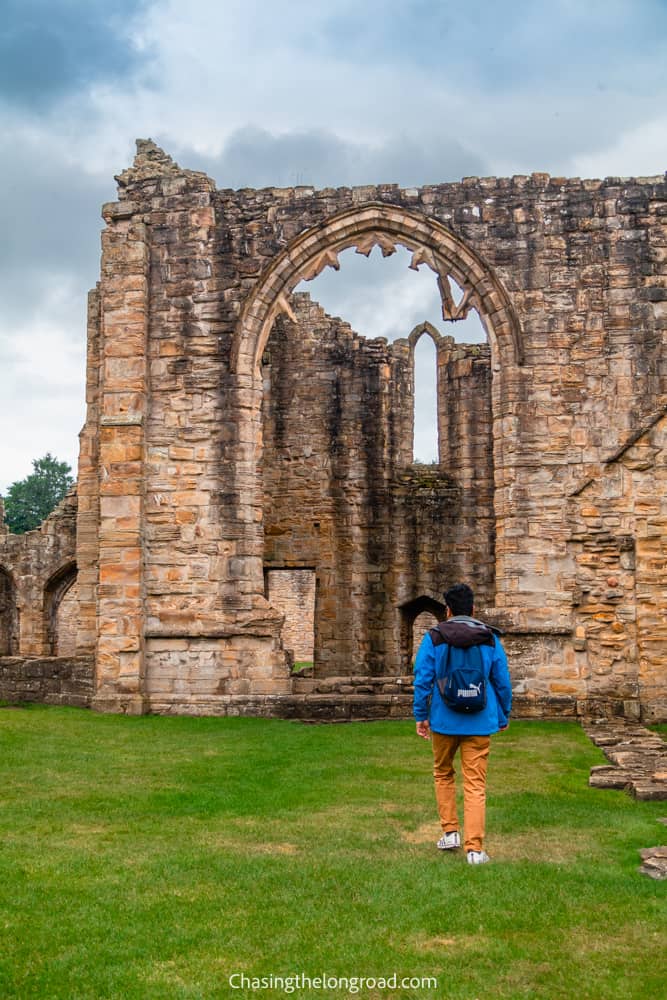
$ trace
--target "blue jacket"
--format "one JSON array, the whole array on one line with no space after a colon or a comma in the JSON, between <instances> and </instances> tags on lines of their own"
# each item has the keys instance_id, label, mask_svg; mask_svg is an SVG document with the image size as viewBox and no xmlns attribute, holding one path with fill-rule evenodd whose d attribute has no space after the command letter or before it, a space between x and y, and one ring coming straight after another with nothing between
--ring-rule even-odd
<instances>
[{"instance_id":1,"label":"blue jacket","mask_svg":"<svg viewBox=\"0 0 667 1000\"><path fill-rule=\"evenodd\" d=\"M444 666L442 662L447 649L447 643L435 645L427 631L419 648L414 665L414 716L417 721L429 720L431 730L446 735L491 735L508 724L512 700L512 690L505 652L499 639L494 636L494 646L482 645L477 648L481 650L487 684L487 705L481 712L468 714L455 712L445 705L435 682L436 676L442 676ZM462 651L452 647L452 656L460 655Z\"/></svg>"}]
</instances>

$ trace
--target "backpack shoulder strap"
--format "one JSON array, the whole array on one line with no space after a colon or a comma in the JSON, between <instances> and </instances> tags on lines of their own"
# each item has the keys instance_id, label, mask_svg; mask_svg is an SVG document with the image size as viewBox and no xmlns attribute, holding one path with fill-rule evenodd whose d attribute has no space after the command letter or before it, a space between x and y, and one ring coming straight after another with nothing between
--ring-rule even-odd
<instances>
[{"instance_id":1,"label":"backpack shoulder strap","mask_svg":"<svg viewBox=\"0 0 667 1000\"><path fill-rule=\"evenodd\" d=\"M429 629L429 635L431 639L434 646L437 646L446 642L446 640L442 633L441 628L442 623L439 623L436 627Z\"/></svg>"},{"instance_id":2,"label":"backpack shoulder strap","mask_svg":"<svg viewBox=\"0 0 667 1000\"><path fill-rule=\"evenodd\" d=\"M451 651L452 646L444 641L443 637L440 644L444 644L446 648L445 652L440 662L441 670L436 669L436 682L447 677L449 670Z\"/></svg>"}]
</instances>

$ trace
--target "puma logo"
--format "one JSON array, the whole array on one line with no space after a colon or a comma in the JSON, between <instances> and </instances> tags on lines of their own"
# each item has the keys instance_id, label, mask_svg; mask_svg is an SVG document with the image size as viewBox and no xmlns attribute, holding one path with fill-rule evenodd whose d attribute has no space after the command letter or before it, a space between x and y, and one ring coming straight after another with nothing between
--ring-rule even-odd
<instances>
[{"instance_id":1,"label":"puma logo","mask_svg":"<svg viewBox=\"0 0 667 1000\"><path fill-rule=\"evenodd\" d=\"M478 684L470 684L468 688L464 689L457 689L457 696L463 698L472 698L480 696L481 692L482 682Z\"/></svg>"}]
</instances>

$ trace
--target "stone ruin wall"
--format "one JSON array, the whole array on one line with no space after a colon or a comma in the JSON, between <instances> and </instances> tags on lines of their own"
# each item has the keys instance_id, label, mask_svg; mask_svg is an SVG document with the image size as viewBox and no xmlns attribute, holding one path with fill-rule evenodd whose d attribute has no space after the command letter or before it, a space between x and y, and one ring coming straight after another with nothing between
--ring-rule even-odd
<instances>
[{"instance_id":1,"label":"stone ruin wall","mask_svg":"<svg viewBox=\"0 0 667 1000\"><path fill-rule=\"evenodd\" d=\"M569 503L574 527L569 544L576 567L574 650L581 663L589 699L603 706L616 701L619 713L630 714L641 704L643 718L648 721L663 721L667 715L667 696L665 652L667 643L667 419L663 408L646 421L626 447L604 464L598 476L581 484Z\"/></svg>"},{"instance_id":2,"label":"stone ruin wall","mask_svg":"<svg viewBox=\"0 0 667 1000\"><path fill-rule=\"evenodd\" d=\"M75 490L71 490L59 506L39 528L24 534L13 535L0 518L0 601L0 614L4 623L0 635L0 655L56 655L58 647L66 646L71 653L76 643L76 619L79 610L61 606L63 599L73 587L76 594L76 530L77 502Z\"/></svg>"},{"instance_id":3,"label":"stone ruin wall","mask_svg":"<svg viewBox=\"0 0 667 1000\"><path fill-rule=\"evenodd\" d=\"M4 511L0 502L0 699L90 706L94 690L94 658L90 651L82 654L78 649L79 600L76 579L76 494L73 490L39 528L21 535L10 534L3 522Z\"/></svg>"},{"instance_id":4,"label":"stone ruin wall","mask_svg":"<svg viewBox=\"0 0 667 1000\"><path fill-rule=\"evenodd\" d=\"M366 340L341 320L332 318L302 293L291 299L294 321L281 317L274 326L262 360L263 396L264 563L267 568L313 567L317 576L316 643L317 676L410 674L413 656L412 624L424 600L442 603L443 580L475 578L480 604L492 604L494 592L494 550L489 350L486 345L466 347L433 332L436 338L440 411L447 411L440 430L448 435L442 446L445 467L413 465L414 378L413 351L419 331L390 345L384 339Z\"/></svg>"},{"instance_id":5,"label":"stone ruin wall","mask_svg":"<svg viewBox=\"0 0 667 1000\"><path fill-rule=\"evenodd\" d=\"M94 706L101 710L144 711L299 713L312 698L335 718L356 696L336 687L339 678L387 715L408 710L398 691L411 622L426 611L437 614L443 579L470 573L489 615L507 627L519 709L528 714L618 711L664 717L664 637L651 631L665 597L659 559L659 514L644 515L645 492L661 482L662 441L648 452L646 469L633 471L623 512L609 490L625 448L667 400L667 216L664 178L587 180L548 177L478 178L415 189L387 185L350 189L218 190L207 176L182 169L150 142L141 142L134 165L119 176L119 202L105 206L101 279L90 298L86 426L81 435L76 540L79 654L96 654ZM337 322L317 345L318 307L289 304L296 284L332 264L345 247L391 253L397 243L413 251L413 265L431 268L453 320L445 282L450 273L488 330L488 360L446 343L437 345L439 370L455 385L439 415L442 467L433 471L405 463L409 414L393 405L409 379L409 345L366 342ZM281 636L283 616L265 597L265 569L291 564L319 573L316 678L292 679ZM317 399L301 381L294 390L309 416L314 449L309 458L296 446L308 423L274 378L281 365L288 379L291 353L311 360L312 379L324 385ZM473 381L485 384L489 407L476 406L473 441L450 435L479 396ZM301 519L289 503L316 469L316 486ZM21 618L19 648L33 655L31 612ZM313 323L297 336L299 309L308 309ZM332 450L334 413L346 450ZM16 579L10 554L3 543L2 566ZM631 546L648 553L632 567Z\"/></svg>"}]
</instances>

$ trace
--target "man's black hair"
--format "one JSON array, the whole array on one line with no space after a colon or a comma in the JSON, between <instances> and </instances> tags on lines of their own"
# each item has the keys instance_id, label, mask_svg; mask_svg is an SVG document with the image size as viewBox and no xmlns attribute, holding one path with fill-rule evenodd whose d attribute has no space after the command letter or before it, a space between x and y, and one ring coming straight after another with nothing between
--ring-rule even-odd
<instances>
[{"instance_id":1,"label":"man's black hair","mask_svg":"<svg viewBox=\"0 0 667 1000\"><path fill-rule=\"evenodd\" d=\"M444 599L453 616L464 615L471 615L473 609L474 599L474 595L472 589L466 584L461 583L452 586L444 594Z\"/></svg>"}]
</instances>

